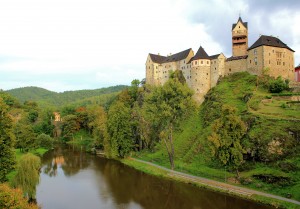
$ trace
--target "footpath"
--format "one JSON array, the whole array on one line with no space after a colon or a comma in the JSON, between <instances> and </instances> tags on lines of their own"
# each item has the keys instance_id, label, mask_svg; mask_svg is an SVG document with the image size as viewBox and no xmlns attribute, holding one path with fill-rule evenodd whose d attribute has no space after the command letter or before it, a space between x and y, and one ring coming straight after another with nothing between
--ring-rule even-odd
<instances>
[{"instance_id":1,"label":"footpath","mask_svg":"<svg viewBox=\"0 0 300 209\"><path fill-rule=\"evenodd\" d=\"M158 165L153 163L133 158L129 158L132 160L146 164L147 164L151 166L156 167L167 172L169 176L178 178L192 182L204 185L210 187L225 191L228 193L232 193L245 196L257 195L275 199L292 203L299 205L300 205L300 202L296 200L290 199L283 197L271 194L258 191L251 189L241 187L213 180L184 173L172 170Z\"/></svg>"}]
</instances>

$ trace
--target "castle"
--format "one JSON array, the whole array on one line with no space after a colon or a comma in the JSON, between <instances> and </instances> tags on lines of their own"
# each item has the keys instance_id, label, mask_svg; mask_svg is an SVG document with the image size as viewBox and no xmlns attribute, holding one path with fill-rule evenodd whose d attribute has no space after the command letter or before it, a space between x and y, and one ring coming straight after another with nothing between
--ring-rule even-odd
<instances>
[{"instance_id":1,"label":"castle","mask_svg":"<svg viewBox=\"0 0 300 209\"><path fill-rule=\"evenodd\" d=\"M294 71L294 51L279 39L272 36L261 35L255 43L248 48L248 23L242 21L240 16L237 23L232 25L232 56L227 59L223 53L209 56L201 45L195 55L191 48L175 54L167 56L156 55L150 53L147 57L146 64L146 83L153 85L163 85L169 78L169 72L177 70L181 70L186 80L187 85L195 92L194 99L200 103L204 100L204 96L210 89L216 85L219 78L236 72L247 71L252 74L261 75L264 69L268 68L269 69L267 73L271 76L276 77L280 76L284 78L293 81L295 76Z\"/></svg>"}]
</instances>

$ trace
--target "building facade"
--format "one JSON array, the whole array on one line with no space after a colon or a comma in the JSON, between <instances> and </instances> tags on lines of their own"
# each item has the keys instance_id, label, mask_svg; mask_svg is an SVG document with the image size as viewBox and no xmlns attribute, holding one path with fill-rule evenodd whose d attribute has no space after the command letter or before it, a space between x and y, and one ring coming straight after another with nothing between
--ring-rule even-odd
<instances>
[{"instance_id":1,"label":"building facade","mask_svg":"<svg viewBox=\"0 0 300 209\"><path fill-rule=\"evenodd\" d=\"M238 22L232 25L232 56L228 58L225 57L223 53L209 56L201 45L195 55L191 48L173 55L164 56L152 54L149 54L146 61L146 83L153 85L163 85L169 78L170 71L180 70L182 71L188 85L194 92L194 99L200 103L204 100L204 96L210 89L216 85L219 78L237 72L247 71L252 74L259 75L266 73L275 78L279 76L283 77L284 79L295 80L294 59L294 51L290 48L278 38L275 37L262 35L258 39L253 45L248 48L248 23L244 21L239 17Z\"/></svg>"},{"instance_id":2,"label":"building facade","mask_svg":"<svg viewBox=\"0 0 300 209\"><path fill-rule=\"evenodd\" d=\"M295 68L295 80L296 82L300 82L300 64L296 67Z\"/></svg>"}]
</instances>

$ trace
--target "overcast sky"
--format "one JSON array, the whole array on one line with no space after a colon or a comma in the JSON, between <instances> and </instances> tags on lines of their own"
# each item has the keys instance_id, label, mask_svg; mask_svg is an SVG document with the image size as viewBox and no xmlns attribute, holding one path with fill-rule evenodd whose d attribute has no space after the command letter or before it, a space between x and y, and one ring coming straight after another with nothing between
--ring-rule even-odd
<instances>
[{"instance_id":1,"label":"overcast sky","mask_svg":"<svg viewBox=\"0 0 300 209\"><path fill-rule=\"evenodd\" d=\"M295 61L297 66L300 62L300 0L173 0L32 0L0 0L0 89L8 89L27 86L37 86L60 92L68 90L87 89L92 89L121 84L129 84L134 79L143 79L145 75L145 61L149 52L164 55L181 51L191 48L196 52L201 44L209 55L223 52L227 57L231 56L231 25L236 23L240 13L243 20L248 23L249 35L249 48L261 34L277 36L290 47L295 50Z\"/></svg>"}]
</instances>

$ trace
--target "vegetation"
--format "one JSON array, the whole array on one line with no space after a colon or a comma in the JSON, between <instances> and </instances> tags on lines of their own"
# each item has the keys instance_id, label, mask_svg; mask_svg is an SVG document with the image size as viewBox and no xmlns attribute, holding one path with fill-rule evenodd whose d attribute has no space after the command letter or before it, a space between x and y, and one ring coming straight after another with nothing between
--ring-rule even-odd
<instances>
[{"instance_id":1,"label":"vegetation","mask_svg":"<svg viewBox=\"0 0 300 209\"><path fill-rule=\"evenodd\" d=\"M60 107L74 103L79 106L80 105L86 105L94 103L97 104L104 105L103 101L108 101L114 97L116 93L122 90L128 86L119 85L117 86L113 86L111 87L92 90L64 91L66 92L59 93L36 87L30 87L18 88L6 91L8 93L17 98L22 102L29 101L33 101L38 102L40 106L45 107L45 106Z\"/></svg>"},{"instance_id":2,"label":"vegetation","mask_svg":"<svg viewBox=\"0 0 300 209\"><path fill-rule=\"evenodd\" d=\"M14 167L15 162L15 158L13 150L14 146L14 142L15 138L12 131L12 121L8 114L8 108L6 104L4 103L2 98L0 98L0 169L0 182L3 182L7 180L6 176Z\"/></svg>"},{"instance_id":3,"label":"vegetation","mask_svg":"<svg viewBox=\"0 0 300 209\"><path fill-rule=\"evenodd\" d=\"M17 189L10 188L7 184L0 184L0 208L11 209L38 209L38 207L37 205L28 203L28 199L23 196L23 194L22 190L17 188Z\"/></svg>"},{"instance_id":4,"label":"vegetation","mask_svg":"<svg viewBox=\"0 0 300 209\"><path fill-rule=\"evenodd\" d=\"M245 151L242 146L241 140L246 133L246 127L245 123L241 119L241 118L236 115L236 109L229 106L223 105L222 110L221 117L215 120L212 125L212 134L208 138L212 145L212 153L220 162L226 166L231 166L236 169L238 178L239 176L238 169L243 162L243 155Z\"/></svg>"},{"instance_id":5,"label":"vegetation","mask_svg":"<svg viewBox=\"0 0 300 209\"><path fill-rule=\"evenodd\" d=\"M36 186L39 182L39 171L41 164L40 158L30 153L27 154L23 156L22 156L18 164L17 171L17 172L13 180L13 186L21 188L27 198L31 199L35 199L36 187Z\"/></svg>"},{"instance_id":6,"label":"vegetation","mask_svg":"<svg viewBox=\"0 0 300 209\"><path fill-rule=\"evenodd\" d=\"M291 101L296 94L289 91L287 87L288 83L280 78L273 79L265 75L257 77L246 72L238 73L222 78L216 87L212 88L205 97L205 100L198 109L192 99L192 93L186 85L185 80L179 70L170 75L170 79L162 86L150 86L138 80L134 80L129 87L107 100L99 102L72 103L65 106L57 106L57 110L51 107L41 110L38 103L28 101L22 104L2 93L9 113L13 119L13 133L17 140L16 146L22 151L26 152L38 147L50 147L53 130L51 119L54 110L62 113L63 121L56 124L55 128L62 129L61 141L72 143L77 143L92 148L104 150L108 157L120 157L133 156L184 172L217 180L241 184L248 187L295 199L300 201L300 154L300 129L298 125L300 118L300 103ZM271 92L282 92L275 94ZM85 97L81 99L90 99Z\"/></svg>"}]
</instances>

